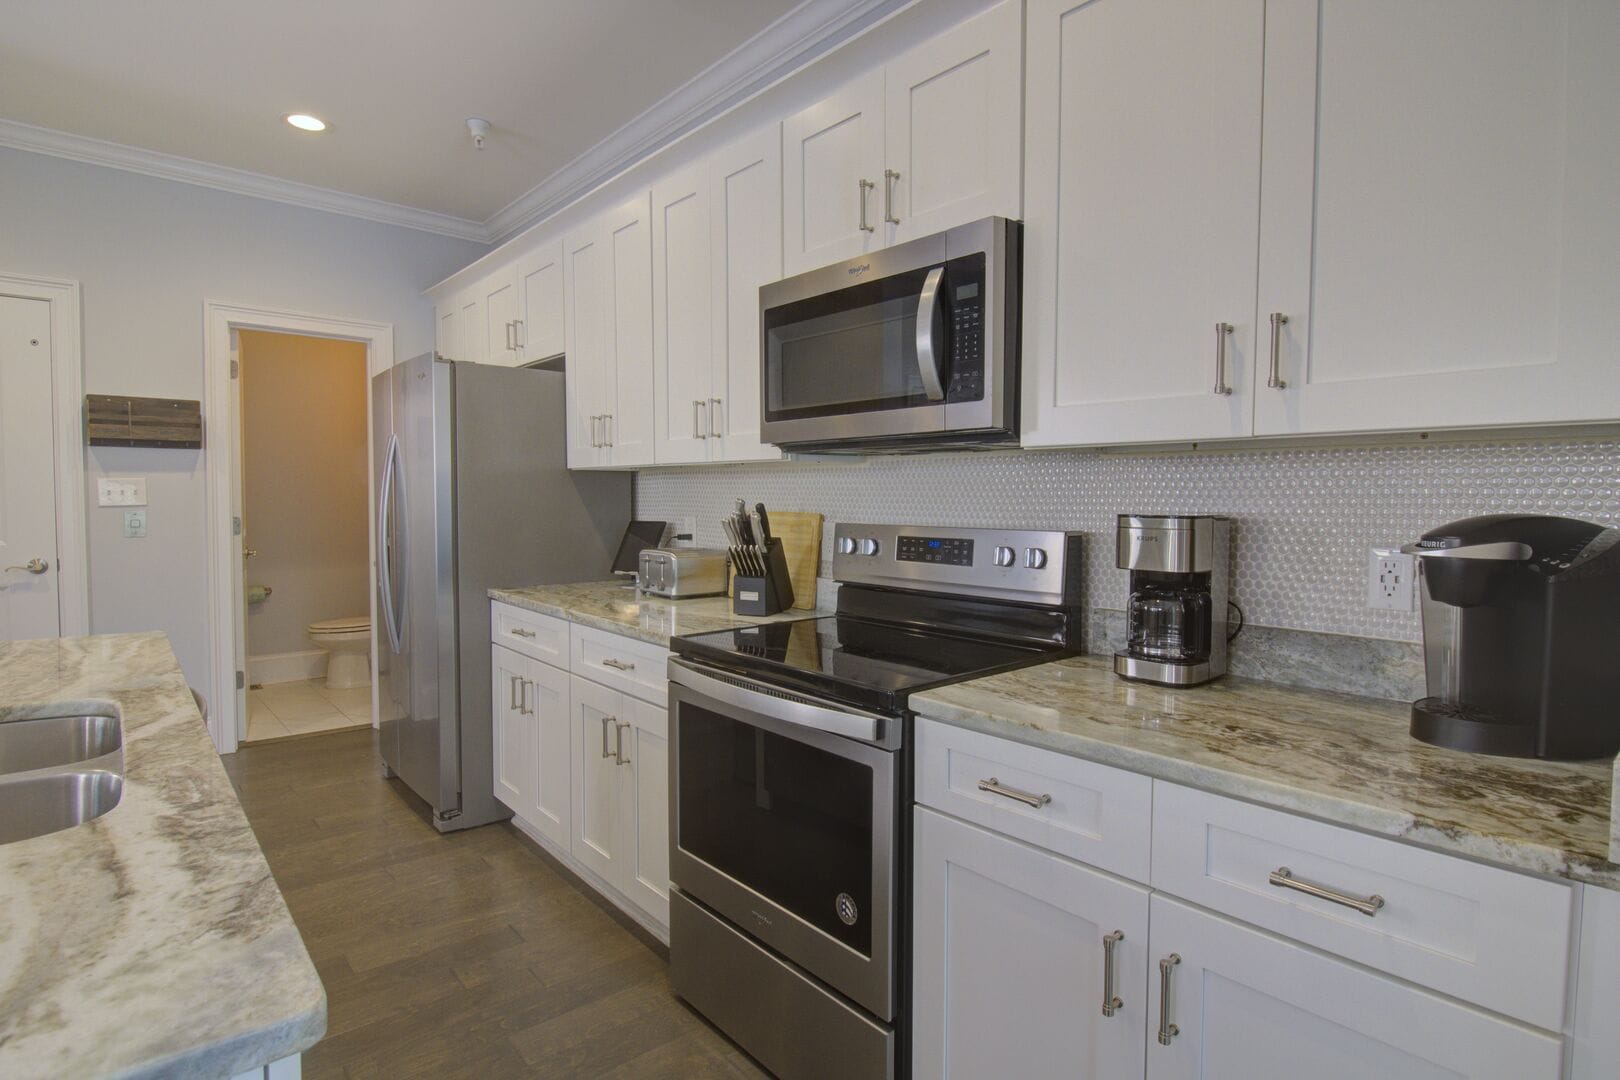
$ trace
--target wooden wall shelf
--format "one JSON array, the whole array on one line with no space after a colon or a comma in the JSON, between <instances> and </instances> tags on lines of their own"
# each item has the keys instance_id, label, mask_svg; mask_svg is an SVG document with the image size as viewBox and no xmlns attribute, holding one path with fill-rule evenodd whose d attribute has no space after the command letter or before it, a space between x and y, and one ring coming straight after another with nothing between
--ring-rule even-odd
<instances>
[{"instance_id":1,"label":"wooden wall shelf","mask_svg":"<svg viewBox=\"0 0 1620 1080\"><path fill-rule=\"evenodd\" d=\"M85 399L85 422L87 442L93 446L106 446L201 449L203 445L203 423L200 401L105 395L87 395Z\"/></svg>"}]
</instances>

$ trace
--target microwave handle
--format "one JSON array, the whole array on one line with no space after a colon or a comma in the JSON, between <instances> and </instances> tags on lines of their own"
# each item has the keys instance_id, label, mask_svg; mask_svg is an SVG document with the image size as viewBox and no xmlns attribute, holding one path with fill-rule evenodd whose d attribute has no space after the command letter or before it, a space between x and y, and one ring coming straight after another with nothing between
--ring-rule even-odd
<instances>
[{"instance_id":1,"label":"microwave handle","mask_svg":"<svg viewBox=\"0 0 1620 1080\"><path fill-rule=\"evenodd\" d=\"M943 283L944 267L934 267L927 275L920 295L916 323L916 354L918 369L928 401L942 401L945 395L941 377L943 345L945 331L944 308L940 301L940 290Z\"/></svg>"}]
</instances>

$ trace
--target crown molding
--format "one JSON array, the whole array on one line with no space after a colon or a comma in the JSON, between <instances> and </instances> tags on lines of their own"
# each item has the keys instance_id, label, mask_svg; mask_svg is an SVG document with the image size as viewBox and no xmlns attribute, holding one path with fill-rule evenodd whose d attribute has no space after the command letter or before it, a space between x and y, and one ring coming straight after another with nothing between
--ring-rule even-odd
<instances>
[{"instance_id":1,"label":"crown molding","mask_svg":"<svg viewBox=\"0 0 1620 1080\"><path fill-rule=\"evenodd\" d=\"M915 0L805 0L799 5L483 222L489 242L497 244L523 228L563 208L641 160L730 109Z\"/></svg>"},{"instance_id":2,"label":"crown molding","mask_svg":"<svg viewBox=\"0 0 1620 1080\"><path fill-rule=\"evenodd\" d=\"M13 148L284 203L488 244L490 237L487 224L450 215L256 173L0 118L0 146Z\"/></svg>"}]
</instances>

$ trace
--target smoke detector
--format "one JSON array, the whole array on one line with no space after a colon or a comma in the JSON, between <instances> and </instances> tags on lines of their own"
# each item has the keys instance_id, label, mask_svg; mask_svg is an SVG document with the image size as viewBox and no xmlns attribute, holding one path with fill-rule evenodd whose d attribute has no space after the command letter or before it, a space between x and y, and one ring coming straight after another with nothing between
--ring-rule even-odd
<instances>
[{"instance_id":1,"label":"smoke detector","mask_svg":"<svg viewBox=\"0 0 1620 1080\"><path fill-rule=\"evenodd\" d=\"M481 151L484 147L485 139L491 129L491 123L483 118L471 117L466 119L466 124L476 149Z\"/></svg>"}]
</instances>

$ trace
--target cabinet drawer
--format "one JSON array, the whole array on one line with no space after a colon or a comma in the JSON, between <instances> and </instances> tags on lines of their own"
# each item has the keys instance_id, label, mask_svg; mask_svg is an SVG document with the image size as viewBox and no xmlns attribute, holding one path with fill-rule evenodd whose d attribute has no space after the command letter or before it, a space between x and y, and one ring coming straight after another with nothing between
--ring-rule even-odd
<instances>
[{"instance_id":1,"label":"cabinet drawer","mask_svg":"<svg viewBox=\"0 0 1620 1080\"><path fill-rule=\"evenodd\" d=\"M491 634L493 643L566 670L569 662L569 624L566 620L530 611L497 601L491 601Z\"/></svg>"},{"instance_id":2,"label":"cabinet drawer","mask_svg":"<svg viewBox=\"0 0 1620 1080\"><path fill-rule=\"evenodd\" d=\"M1554 1031L1563 1029L1573 904L1571 887L1160 781L1154 786L1151 884L1156 888L1366 965ZM1343 903L1272 882L1272 876L1285 868L1295 882L1320 886L1344 898L1370 902L1369 915Z\"/></svg>"},{"instance_id":3,"label":"cabinet drawer","mask_svg":"<svg viewBox=\"0 0 1620 1080\"><path fill-rule=\"evenodd\" d=\"M916 724L916 801L1076 860L1134 880L1146 881L1149 870L1150 823L1152 782L1148 777L920 717ZM1050 799L1036 807L1019 800L1015 793ZM986 789L992 781L1010 794Z\"/></svg>"},{"instance_id":4,"label":"cabinet drawer","mask_svg":"<svg viewBox=\"0 0 1620 1080\"><path fill-rule=\"evenodd\" d=\"M571 628L571 672L661 706L667 701L667 649L624 636L574 624Z\"/></svg>"}]
</instances>

